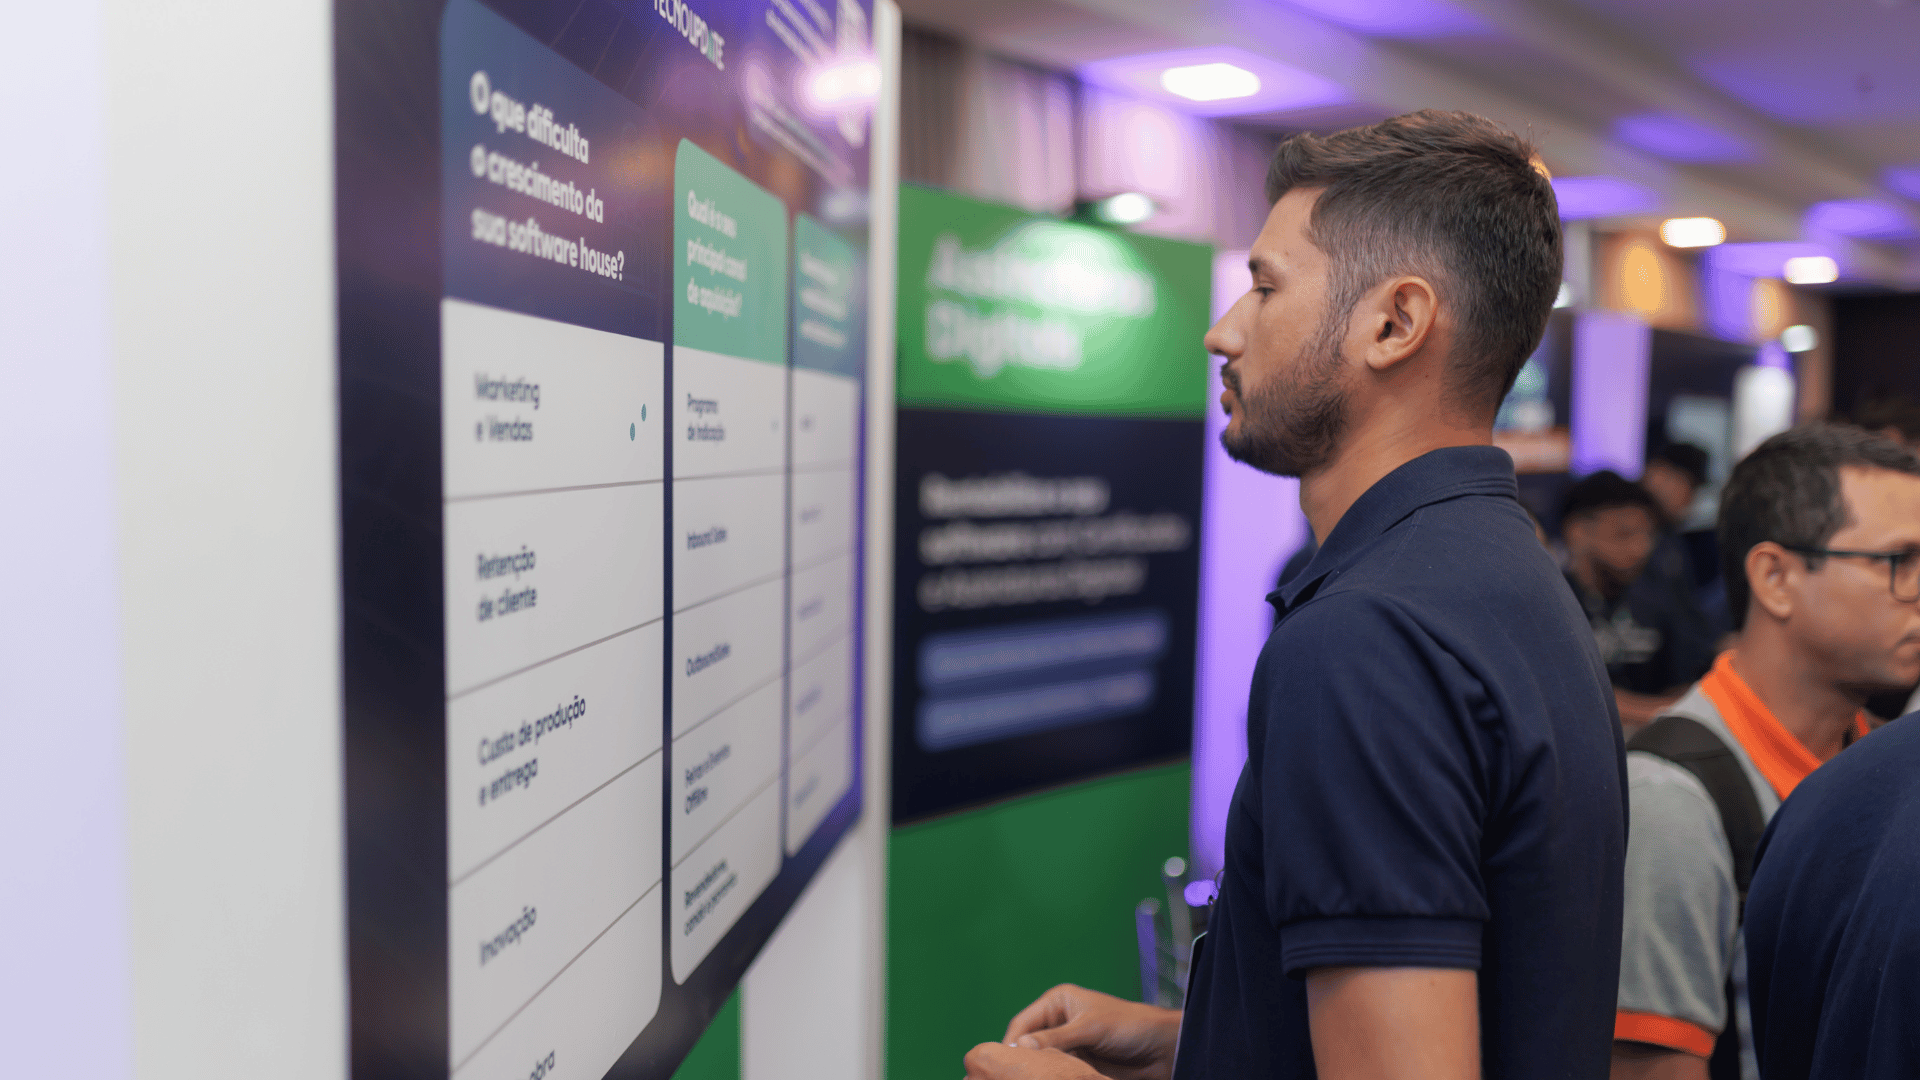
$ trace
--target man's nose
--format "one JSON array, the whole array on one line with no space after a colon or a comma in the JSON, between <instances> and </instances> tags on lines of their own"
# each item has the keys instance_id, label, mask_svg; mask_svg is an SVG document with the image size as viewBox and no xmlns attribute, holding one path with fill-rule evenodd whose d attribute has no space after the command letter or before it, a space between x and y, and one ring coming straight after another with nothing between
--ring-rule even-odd
<instances>
[{"instance_id":1,"label":"man's nose","mask_svg":"<svg viewBox=\"0 0 1920 1080\"><path fill-rule=\"evenodd\" d=\"M1210 354L1221 356L1229 360L1238 357L1243 349L1243 336L1229 323L1233 315L1229 312L1209 330L1203 339L1203 344Z\"/></svg>"}]
</instances>

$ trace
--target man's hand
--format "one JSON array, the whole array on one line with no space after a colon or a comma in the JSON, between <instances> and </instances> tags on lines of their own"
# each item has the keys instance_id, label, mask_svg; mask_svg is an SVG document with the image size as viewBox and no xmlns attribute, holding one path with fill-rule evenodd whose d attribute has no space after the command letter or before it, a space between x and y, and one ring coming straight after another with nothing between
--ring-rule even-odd
<instances>
[{"instance_id":1,"label":"man's hand","mask_svg":"<svg viewBox=\"0 0 1920 1080\"><path fill-rule=\"evenodd\" d=\"M982 1073L993 1076L1072 1077L1098 1075L1115 1080L1166 1080L1170 1077L1181 1012L1124 1000L1069 984L1056 986L1014 1017L1001 1041L1017 1051L1061 1050L1092 1067L1088 1072ZM1028 1053L1026 1058L1054 1061ZM1000 1055L987 1055L998 1062Z\"/></svg>"},{"instance_id":2,"label":"man's hand","mask_svg":"<svg viewBox=\"0 0 1920 1080\"><path fill-rule=\"evenodd\" d=\"M987 1042L974 1047L963 1060L966 1068L965 1080L1100 1080L1101 1075L1085 1062L1061 1050L1012 1047L1001 1043Z\"/></svg>"},{"instance_id":3,"label":"man's hand","mask_svg":"<svg viewBox=\"0 0 1920 1080\"><path fill-rule=\"evenodd\" d=\"M1472 1080L1480 1076L1480 1038L1476 972L1469 969L1351 968L1313 969L1306 978L1311 1041L1318 1075L1326 1080Z\"/></svg>"}]
</instances>

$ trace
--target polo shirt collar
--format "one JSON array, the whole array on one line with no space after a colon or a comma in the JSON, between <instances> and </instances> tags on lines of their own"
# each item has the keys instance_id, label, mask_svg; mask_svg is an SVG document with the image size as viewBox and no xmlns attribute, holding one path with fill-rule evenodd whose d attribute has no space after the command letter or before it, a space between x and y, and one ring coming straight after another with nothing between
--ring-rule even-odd
<instances>
[{"instance_id":1,"label":"polo shirt collar","mask_svg":"<svg viewBox=\"0 0 1920 1080\"><path fill-rule=\"evenodd\" d=\"M1778 797L1784 801L1801 781L1823 763L1810 750L1786 729L1734 667L1734 650L1720 653L1709 673L1697 685L1715 706L1721 718ZM1856 715L1848 743L1866 735L1872 729L1863 711Z\"/></svg>"},{"instance_id":2,"label":"polo shirt collar","mask_svg":"<svg viewBox=\"0 0 1920 1080\"><path fill-rule=\"evenodd\" d=\"M1487 444L1436 449L1401 465L1371 486L1346 512L1305 568L1267 598L1282 614L1317 589L1322 580L1338 572L1366 546L1422 507L1466 495L1503 495L1517 500L1518 494L1512 459L1505 451Z\"/></svg>"}]
</instances>

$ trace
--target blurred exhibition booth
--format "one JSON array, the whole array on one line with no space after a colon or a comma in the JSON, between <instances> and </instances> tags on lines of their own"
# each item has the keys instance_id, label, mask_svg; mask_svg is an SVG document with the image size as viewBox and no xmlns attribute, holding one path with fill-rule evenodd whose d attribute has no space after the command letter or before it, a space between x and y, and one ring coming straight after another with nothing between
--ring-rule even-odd
<instances>
[{"instance_id":1,"label":"blurred exhibition booth","mask_svg":"<svg viewBox=\"0 0 1920 1080\"><path fill-rule=\"evenodd\" d=\"M1719 484L1746 450L1795 422L1920 405L1920 5L1668 4L1642 0L619 0L102 4L96 0L11 13L0 86L46 115L33 168L0 174L14 241L0 261L0 335L21 403L6 431L7 550L21 592L0 658L16 779L3 786L21 872L9 876L8 1034L20 1075L776 1078L942 1075L1056 981L1175 1004L1221 854L1226 804L1245 757L1246 693L1280 567L1309 539L1294 483L1231 463L1220 448L1219 374L1200 337L1247 286L1246 250L1266 218L1265 165L1278 140L1432 107L1483 113L1535 141L1560 203L1568 259L1556 312L1495 424L1546 531L1571 481L1602 468L1632 477L1672 442L1706 450L1707 474L1685 525L1710 527Z\"/></svg>"}]
</instances>

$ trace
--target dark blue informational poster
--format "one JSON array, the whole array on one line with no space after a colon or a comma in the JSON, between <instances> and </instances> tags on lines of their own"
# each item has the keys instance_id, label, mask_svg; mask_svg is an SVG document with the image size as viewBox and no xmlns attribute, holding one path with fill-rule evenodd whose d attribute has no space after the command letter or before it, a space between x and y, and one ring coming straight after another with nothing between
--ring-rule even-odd
<instances>
[{"instance_id":1,"label":"dark blue informational poster","mask_svg":"<svg viewBox=\"0 0 1920 1080\"><path fill-rule=\"evenodd\" d=\"M1191 745L1208 358L1203 345L1210 302L1212 251L1199 245L1070 222L914 185L900 193L896 391L892 819L899 825L1032 791L1184 757Z\"/></svg>"},{"instance_id":2,"label":"dark blue informational poster","mask_svg":"<svg viewBox=\"0 0 1920 1080\"><path fill-rule=\"evenodd\" d=\"M586 0L568 2L342 0L336 7L338 287L352 1070L355 1077L669 1077L823 860L861 812L860 619L869 121L878 86L867 0Z\"/></svg>"}]
</instances>

